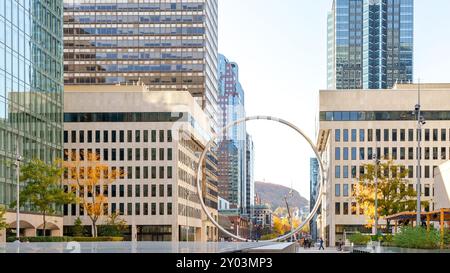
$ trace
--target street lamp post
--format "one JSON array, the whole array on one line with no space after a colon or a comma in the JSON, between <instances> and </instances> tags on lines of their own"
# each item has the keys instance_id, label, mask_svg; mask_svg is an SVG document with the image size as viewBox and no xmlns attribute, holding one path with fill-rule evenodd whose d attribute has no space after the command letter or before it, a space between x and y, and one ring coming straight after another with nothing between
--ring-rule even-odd
<instances>
[{"instance_id":1,"label":"street lamp post","mask_svg":"<svg viewBox=\"0 0 450 273\"><path fill-rule=\"evenodd\" d=\"M284 197L287 209L288 215L290 221L291 229L291 233L294 229L293 227L293 223L292 214L291 216L289 205L287 199L291 197L293 197L293 190L291 189L288 194L287 193ZM294 237L293 238L294 234L293 236L292 234L291 241L293 241Z\"/></svg>"},{"instance_id":2,"label":"street lamp post","mask_svg":"<svg viewBox=\"0 0 450 273\"><path fill-rule=\"evenodd\" d=\"M16 238L19 243L20 241L20 163L22 160L22 156L21 158L20 153L18 139L16 139L16 160L14 164L16 168L16 219Z\"/></svg>"},{"instance_id":3,"label":"street lamp post","mask_svg":"<svg viewBox=\"0 0 450 273\"><path fill-rule=\"evenodd\" d=\"M421 107L421 94L420 81L419 79L418 90L418 103L416 104L414 113L412 113L416 115L418 125L417 138L417 183L416 187L417 193L417 209L416 222L416 226L420 226L421 218L421 162L421 157L422 153L421 150L422 130L422 126L426 124L425 118L422 116Z\"/></svg>"}]
</instances>

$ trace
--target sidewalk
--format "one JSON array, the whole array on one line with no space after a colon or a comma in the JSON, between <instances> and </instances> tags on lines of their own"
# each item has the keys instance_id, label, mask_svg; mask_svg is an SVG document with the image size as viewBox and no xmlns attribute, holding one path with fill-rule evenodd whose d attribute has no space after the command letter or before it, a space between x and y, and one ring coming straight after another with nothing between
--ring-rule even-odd
<instances>
[{"instance_id":1,"label":"sidewalk","mask_svg":"<svg viewBox=\"0 0 450 273\"><path fill-rule=\"evenodd\" d=\"M337 249L335 248L325 248L325 250L320 250L319 252L318 248L315 248L305 249L302 247L303 248L299 248L297 253L306 253L329 254L346 254L350 252L337 251Z\"/></svg>"}]
</instances>

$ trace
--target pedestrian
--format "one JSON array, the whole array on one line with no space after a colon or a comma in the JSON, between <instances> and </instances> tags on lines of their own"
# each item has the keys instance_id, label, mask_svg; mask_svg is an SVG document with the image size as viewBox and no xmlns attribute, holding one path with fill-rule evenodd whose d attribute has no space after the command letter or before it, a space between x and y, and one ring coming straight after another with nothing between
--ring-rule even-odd
<instances>
[{"instance_id":1,"label":"pedestrian","mask_svg":"<svg viewBox=\"0 0 450 273\"><path fill-rule=\"evenodd\" d=\"M321 237L319 240L320 246L319 245L319 250L325 250L323 245L324 241Z\"/></svg>"}]
</instances>

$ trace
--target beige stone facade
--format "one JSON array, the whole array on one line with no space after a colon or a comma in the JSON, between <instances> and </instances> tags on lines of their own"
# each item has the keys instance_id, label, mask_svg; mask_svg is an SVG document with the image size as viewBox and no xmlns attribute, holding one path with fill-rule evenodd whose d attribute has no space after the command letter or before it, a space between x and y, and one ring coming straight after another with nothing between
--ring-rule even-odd
<instances>
[{"instance_id":1,"label":"beige stone facade","mask_svg":"<svg viewBox=\"0 0 450 273\"><path fill-rule=\"evenodd\" d=\"M327 169L326 176L327 180L326 193L322 200L322 214L318 221L321 230L321 234L328 244L333 245L350 233L357 231L371 233L369 229L365 228L366 220L352 196L352 189L357 182L363 165L373 163L372 156L376 152L383 158L387 156L393 159L396 164L403 165L408 171L409 186L415 188L417 177L417 123L413 114L418 98L418 85L399 85L391 90L326 90L320 91L320 128L318 136L318 146L322 152ZM450 84L426 84L421 86L421 102L423 114L427 123L423 127L422 135L421 184L422 200L428 202L429 206L422 209L430 210L437 209L436 205L434 181L434 171L436 167L450 159ZM379 224L385 225L382 219Z\"/></svg>"},{"instance_id":2,"label":"beige stone facade","mask_svg":"<svg viewBox=\"0 0 450 273\"><path fill-rule=\"evenodd\" d=\"M125 170L125 177L114 182L103 189L104 193L108 198L108 204L100 223L104 223L106 216L116 212L130 227L130 240L153 241L200 241L217 240L218 232L206 219L199 203L195 179L198 161L198 157L210 136L209 120L188 91L163 92L151 91L145 86L119 86L67 86L65 90L65 123L64 148L67 153L85 151L100 154L101 161L113 168ZM79 216L84 225L90 225L89 218L78 204L64 207L64 225L68 227L72 226ZM209 188L211 193L218 192L213 182L217 178L205 175L203 185ZM207 195L206 199L212 199L210 213L217 216L217 197ZM215 164L208 164L209 168L214 168Z\"/></svg>"}]
</instances>

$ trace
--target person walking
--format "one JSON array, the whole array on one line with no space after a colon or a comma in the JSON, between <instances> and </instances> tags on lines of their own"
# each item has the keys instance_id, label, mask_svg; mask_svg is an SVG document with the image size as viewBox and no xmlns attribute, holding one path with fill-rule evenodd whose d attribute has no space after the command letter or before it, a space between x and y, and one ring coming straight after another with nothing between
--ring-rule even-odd
<instances>
[{"instance_id":1,"label":"person walking","mask_svg":"<svg viewBox=\"0 0 450 273\"><path fill-rule=\"evenodd\" d=\"M323 245L324 241L321 237L319 240L320 246L319 245L319 250L325 250Z\"/></svg>"}]
</instances>

